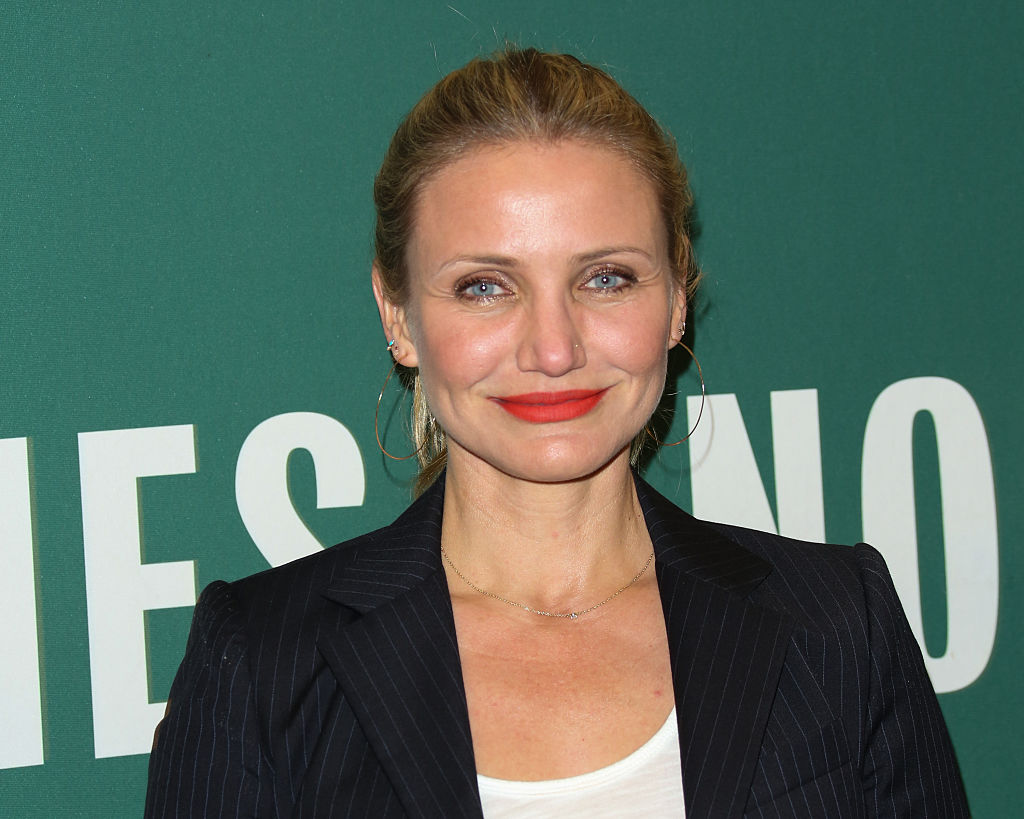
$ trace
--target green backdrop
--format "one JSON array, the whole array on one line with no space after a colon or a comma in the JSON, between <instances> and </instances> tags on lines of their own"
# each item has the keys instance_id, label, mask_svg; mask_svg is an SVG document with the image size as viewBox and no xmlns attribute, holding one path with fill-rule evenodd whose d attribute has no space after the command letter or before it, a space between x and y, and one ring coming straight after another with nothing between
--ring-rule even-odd
<instances>
[{"instance_id":1,"label":"green backdrop","mask_svg":"<svg viewBox=\"0 0 1024 819\"><path fill-rule=\"evenodd\" d=\"M1024 13L1013 3L626 2L334 2L292 3L7 3L0 12L0 524L0 815L135 816L142 812L149 737L183 649L195 593L215 577L231 579L390 521L408 500L411 466L385 463L373 440L373 405L389 364L369 288L372 178L394 126L415 100L443 73L509 40L578 54L609 69L674 132L693 177L706 288L690 325L712 399L693 441L657 455L645 471L652 483L696 513L845 543L868 538L884 551L928 656L976 816L1013 817L1021 804L1022 553L1019 308L1024 247L1021 147ZM679 377L673 431L685 432L697 389L691 368ZM405 445L396 414L388 430L391 449Z\"/></svg>"}]
</instances>

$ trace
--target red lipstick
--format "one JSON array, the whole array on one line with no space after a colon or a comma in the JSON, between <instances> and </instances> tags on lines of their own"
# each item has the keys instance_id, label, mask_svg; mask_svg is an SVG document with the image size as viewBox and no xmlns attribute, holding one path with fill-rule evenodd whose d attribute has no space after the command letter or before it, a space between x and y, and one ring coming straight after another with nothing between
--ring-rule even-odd
<instances>
[{"instance_id":1,"label":"red lipstick","mask_svg":"<svg viewBox=\"0 0 1024 819\"><path fill-rule=\"evenodd\" d=\"M549 423L574 419L592 411L608 389L595 390L570 390L555 392L539 392L517 395L496 397L492 399L513 416L532 423Z\"/></svg>"}]
</instances>

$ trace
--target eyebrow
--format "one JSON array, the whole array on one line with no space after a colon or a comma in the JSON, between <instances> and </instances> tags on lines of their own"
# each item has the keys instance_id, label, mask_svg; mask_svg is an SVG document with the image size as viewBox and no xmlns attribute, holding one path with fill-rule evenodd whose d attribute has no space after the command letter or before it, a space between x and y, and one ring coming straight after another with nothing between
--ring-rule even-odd
<instances>
[{"instance_id":1,"label":"eyebrow","mask_svg":"<svg viewBox=\"0 0 1024 819\"><path fill-rule=\"evenodd\" d=\"M585 263L594 261L612 255L623 253L629 253L641 255L651 260L652 256L650 252L642 248L634 246L609 246L611 247L602 248L583 254L578 255L572 258L578 263Z\"/></svg>"},{"instance_id":2,"label":"eyebrow","mask_svg":"<svg viewBox=\"0 0 1024 819\"><path fill-rule=\"evenodd\" d=\"M441 270L455 264L467 262L476 264L500 266L505 267L514 266L516 263L516 259L508 256L498 256L465 254L456 256L446 260L440 267Z\"/></svg>"},{"instance_id":3,"label":"eyebrow","mask_svg":"<svg viewBox=\"0 0 1024 819\"><path fill-rule=\"evenodd\" d=\"M577 264L586 264L615 254L628 253L638 254L649 259L653 258L650 252L640 247L625 245L621 246L611 246L597 249L573 256L572 261ZM514 267L519 261L515 258L510 256L490 255L477 255L467 254L453 257L447 260L442 264L440 269L444 269L452 265L460 263L469 263L502 267Z\"/></svg>"}]
</instances>

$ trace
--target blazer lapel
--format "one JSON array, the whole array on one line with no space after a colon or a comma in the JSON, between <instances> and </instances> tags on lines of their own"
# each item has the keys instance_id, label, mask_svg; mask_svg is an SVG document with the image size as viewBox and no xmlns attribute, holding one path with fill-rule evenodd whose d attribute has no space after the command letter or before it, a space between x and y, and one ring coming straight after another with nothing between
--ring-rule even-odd
<instances>
[{"instance_id":1,"label":"blazer lapel","mask_svg":"<svg viewBox=\"0 0 1024 819\"><path fill-rule=\"evenodd\" d=\"M771 571L769 564L715 530L685 514L638 478L637 491L656 553L658 579L667 626L679 728L686 815L714 818L742 816L793 625L785 617L752 601L749 596Z\"/></svg>"},{"instance_id":2,"label":"blazer lapel","mask_svg":"<svg viewBox=\"0 0 1024 819\"><path fill-rule=\"evenodd\" d=\"M318 645L341 686L374 751L409 816L482 817L470 729L450 598L438 550L443 499L443 478L392 525L366 539L343 576L324 596L337 604L338 628L323 628Z\"/></svg>"},{"instance_id":3,"label":"blazer lapel","mask_svg":"<svg viewBox=\"0 0 1024 819\"><path fill-rule=\"evenodd\" d=\"M344 692L368 740L409 816L482 817L467 709L450 598L438 549L443 501L443 477L392 525L363 539L340 580L324 593L337 619L322 625L318 645ZM687 815L716 819L742 816L792 627L786 618L749 598L771 570L770 565L712 528L689 517L637 477L636 488L656 553L656 568L667 628L675 693Z\"/></svg>"}]
</instances>

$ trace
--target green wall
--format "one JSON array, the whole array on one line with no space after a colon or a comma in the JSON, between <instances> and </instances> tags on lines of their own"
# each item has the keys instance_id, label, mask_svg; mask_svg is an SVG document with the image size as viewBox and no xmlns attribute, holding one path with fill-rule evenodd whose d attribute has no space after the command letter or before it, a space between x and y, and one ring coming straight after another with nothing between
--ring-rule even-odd
<instances>
[{"instance_id":1,"label":"green wall","mask_svg":"<svg viewBox=\"0 0 1024 819\"><path fill-rule=\"evenodd\" d=\"M320 542L333 543L391 520L407 500L411 466L385 463L373 440L373 409L388 363L369 288L372 177L398 119L440 75L507 40L576 53L611 70L676 136L694 182L706 287L691 325L712 401L695 440L656 456L645 472L655 485L695 512L848 543L868 537L884 551L924 642L976 816L1014 816L1024 796L1021 776L1022 554L1019 309L1024 238L1022 119L1024 12L1010 3L747 3L339 2L312 3L9 3L0 12L0 548L6 570L0 585L0 815L137 816L145 794L146 742L182 652L195 592L214 578L236 579ZM680 375L674 430L683 434L696 383L691 370ZM388 446L404 446L396 415Z\"/></svg>"}]
</instances>

